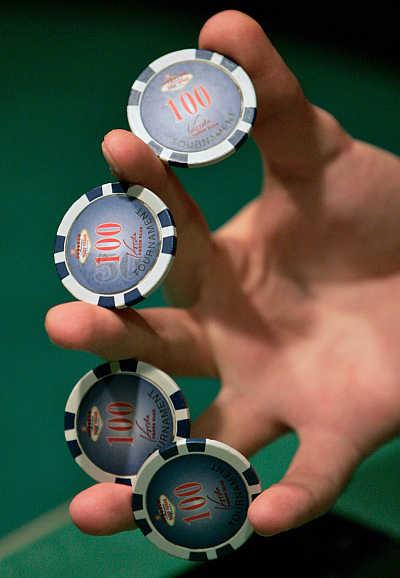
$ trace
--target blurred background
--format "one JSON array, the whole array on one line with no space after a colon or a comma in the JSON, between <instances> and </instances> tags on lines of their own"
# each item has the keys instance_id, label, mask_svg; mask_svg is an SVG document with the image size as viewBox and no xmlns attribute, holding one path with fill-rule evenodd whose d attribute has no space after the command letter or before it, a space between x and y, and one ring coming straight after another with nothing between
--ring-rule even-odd
<instances>
[{"instance_id":1,"label":"blurred background","mask_svg":"<svg viewBox=\"0 0 400 578\"><path fill-rule=\"evenodd\" d=\"M361 466L331 514L306 527L270 540L254 539L230 560L201 567L171 558L155 549L137 532L100 539L83 535L69 522L67 504L74 494L93 482L74 464L64 443L63 410L70 391L80 376L100 362L89 354L59 350L49 342L42 325L48 307L70 299L55 273L52 254L53 239L60 219L74 200L93 186L113 180L99 150L103 135L112 128L127 128L126 106L130 85L147 64L164 53L196 45L198 31L209 15L226 8L239 8L258 19L292 70L298 75L309 99L333 113L352 135L395 152L400 153L399 60L397 20L389 2L358 8L343 4L257 6L255 2L202 2L194 6L177 2L172 6L154 2L72 2L61 4L38 2L3 3L0 12L0 91L2 191L2 231L0 247L3 264L1 291L2 386L0 390L3 439L3 457L0 489L0 578L92 578L200 576L234 576L239 563L259 560L271 577L288 576L306 567L309 576L399 577L400 499L399 439L385 445ZM235 155L215 166L194 170L176 170L203 210L212 229L218 227L259 191L262 170L254 142L250 141ZM265 487L280 479L296 448L296 437L289 434L252 458ZM218 391L218 383L209 380L179 379L195 418ZM160 291L146 301L145 307L163 304Z\"/></svg>"}]
</instances>

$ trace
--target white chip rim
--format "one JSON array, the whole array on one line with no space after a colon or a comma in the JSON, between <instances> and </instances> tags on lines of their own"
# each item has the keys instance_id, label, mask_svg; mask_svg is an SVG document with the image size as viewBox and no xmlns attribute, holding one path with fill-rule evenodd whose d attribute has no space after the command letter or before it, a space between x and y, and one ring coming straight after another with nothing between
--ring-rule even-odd
<instances>
[{"instance_id":1,"label":"white chip rim","mask_svg":"<svg viewBox=\"0 0 400 578\"><path fill-rule=\"evenodd\" d=\"M238 147L229 142L229 138L239 129L248 137L254 124L246 121L243 117L243 112L248 108L257 109L257 100L255 90L250 77L242 67L236 63L236 68L232 71L220 65L224 59L231 60L216 52L193 49L184 49L163 55L149 64L145 70L152 69L155 73L145 81L137 80L131 85L131 90L140 94L139 101L134 104L128 103L127 108L128 123L132 132L147 144L154 142L161 148L161 152L156 153L160 159L167 163L185 166L191 168L211 165L220 161L231 155ZM143 92L151 80L161 71L168 66L182 62L187 60L201 60L219 67L236 83L240 90L242 97L242 114L238 123L227 138L220 143L203 151L191 152L184 152L171 149L162 144L149 134L142 120L140 112L140 105ZM181 163L175 161L171 162L171 156L176 153L184 155L188 160ZM210 53L211 58L201 58L197 52Z\"/></svg>"},{"instance_id":2,"label":"white chip rim","mask_svg":"<svg viewBox=\"0 0 400 578\"><path fill-rule=\"evenodd\" d=\"M112 308L123 309L139 302L157 289L163 282L173 264L175 252L163 252L163 241L168 238L174 238L176 245L176 229L170 211L163 201L150 190L139 185L131 185L126 190L115 192L112 188L121 187L121 183L106 183L92 190L101 189L101 195L91 200L84 194L73 203L65 214L57 230L57 238L64 238L63 249L54 251L54 261L57 266L61 265L65 267L67 274L60 278L66 289L77 299L97 306L102 298L111 298L115 301ZM66 256L65 247L70 229L77 218L86 207L105 196L110 195L126 195L135 197L143 203L151 213L157 225L160 239L160 251L153 266L139 283L131 286L121 292L115 293L97 293L81 285L71 273ZM135 290L139 293L138 299L131 303L126 304L125 296ZM169 217L165 225L161 224L157 214L167 210Z\"/></svg>"},{"instance_id":3,"label":"white chip rim","mask_svg":"<svg viewBox=\"0 0 400 578\"><path fill-rule=\"evenodd\" d=\"M255 470L250 462L237 450L222 442L207 438L200 440L193 440L205 442L205 451L188 450L187 443L190 439L176 440L176 446L178 450L178 454L165 459L157 451L147 458L138 472L133 493L141 495L143 503L143 509L133 510L135 522L143 520L149 525L151 531L144 536L160 549L171 555L185 559L189 559L191 553L205 553L208 560L218 559L217 550L229 544L233 549L237 549L247 541L254 531L247 517L243 524L236 534L214 548L205 548L193 549L175 544L166 539L156 528L147 512L146 494L148 486L155 473L167 463L178 458L183 455L194 454L204 454L218 458L232 466L240 476L248 492L249 504L261 491L261 483L250 485L242 473L249 469Z\"/></svg>"},{"instance_id":4,"label":"white chip rim","mask_svg":"<svg viewBox=\"0 0 400 578\"><path fill-rule=\"evenodd\" d=\"M66 403L65 412L74 415L74 424L72 428L64 428L65 442L76 442L81 452L74 460L90 477L100 482L115 482L119 480L127 480L134 487L137 475L118 475L102 470L87 456L79 440L76 429L76 421L81 401L91 388L99 381L107 376L120 373L137 376L150 382L163 396L168 404L173 420L173 438L170 442L184 439L176 434L179 422L190 422L190 413L189 408L175 409L171 401L171 396L181 390L176 382L165 372L147 363L133 359L123 361L138 362L136 371L121 370L120 361L110 362L96 367L98 368L109 365L110 371L100 378L95 375L94 370L90 370L78 380L71 392Z\"/></svg>"}]
</instances>

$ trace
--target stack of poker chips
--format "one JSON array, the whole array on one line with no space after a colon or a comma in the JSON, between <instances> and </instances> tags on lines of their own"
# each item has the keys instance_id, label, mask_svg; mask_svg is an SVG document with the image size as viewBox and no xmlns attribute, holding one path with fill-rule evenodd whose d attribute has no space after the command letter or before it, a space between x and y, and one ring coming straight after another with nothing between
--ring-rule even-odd
<instances>
[{"instance_id":1,"label":"stack of poker chips","mask_svg":"<svg viewBox=\"0 0 400 578\"><path fill-rule=\"evenodd\" d=\"M190 438L190 421L189 410L181 391L173 379L162 371L148 364L132 359L104 364L87 373L77 382L68 399L65 411L65 436L68 447L76 463L89 475L97 481L125 484L132 488L132 511L136 524L147 538L161 549L175 556L197 561L219 558L240 547L251 535L252 529L246 515L251 502L260 492L260 484L256 473L246 458L233 448L216 440L195 438Z\"/></svg>"},{"instance_id":2,"label":"stack of poker chips","mask_svg":"<svg viewBox=\"0 0 400 578\"><path fill-rule=\"evenodd\" d=\"M184 396L175 381L163 371L141 361L130 359L103 364L84 375L73 388L66 405L64 428L68 447L76 463L96 481L124 484L132 487L132 511L136 524L150 541L169 554L196 561L219 558L240 547L253 532L246 515L250 503L260 492L260 481L248 460L233 448L216 440L190 438L190 415ZM143 186L119 182L103 184L82 195L68 210L58 228L54 250L56 269L63 284L76 299L107 308L119 309L135 305L161 285L172 265L176 250L176 229L170 210L159 197ZM132 84L127 109L131 131L149 145L160 159L171 165L182 167L205 166L222 160L234 152L246 139L255 121L256 99L253 86L246 72L234 62L219 54L205 50L187 49L168 54L152 62Z\"/></svg>"}]
</instances>

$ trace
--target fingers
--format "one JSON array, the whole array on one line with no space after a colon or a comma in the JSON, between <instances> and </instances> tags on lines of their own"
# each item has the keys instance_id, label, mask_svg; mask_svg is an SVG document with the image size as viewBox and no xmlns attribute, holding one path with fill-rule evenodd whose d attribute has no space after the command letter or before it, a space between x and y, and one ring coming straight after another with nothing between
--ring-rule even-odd
<instances>
[{"instance_id":1,"label":"fingers","mask_svg":"<svg viewBox=\"0 0 400 578\"><path fill-rule=\"evenodd\" d=\"M119 179L133 183L137 183L147 187L157 193L165 190L167 186L168 176L165 165L156 157L151 149L133 135L127 131L115 129L106 135L102 143L102 148L103 154L110 168Z\"/></svg>"},{"instance_id":2,"label":"fingers","mask_svg":"<svg viewBox=\"0 0 400 578\"><path fill-rule=\"evenodd\" d=\"M257 422L255 412L248 409L248 405L239 399L235 402L232 395L220 395L217 399L192 427L191 437L207 437L220 440L231 445L246 454L254 452L265 443L274 440L283 430L271 420L270 425L268 419L260 421L259 432L253 424ZM76 496L72 502L70 508L71 517L76 525L85 533L96 535L107 535L135 528L131 507L131 488L120 484L99 483L85 490Z\"/></svg>"},{"instance_id":3,"label":"fingers","mask_svg":"<svg viewBox=\"0 0 400 578\"><path fill-rule=\"evenodd\" d=\"M50 339L60 347L87 351L109 360L115 360L133 357L149 363L169 373L180 375L215 375L216 370L205 338L199 325L187 310L175 309L144 309L139 312L129 309L119 312L80 302L72 302L54 307L48 312L45 323Z\"/></svg>"},{"instance_id":4,"label":"fingers","mask_svg":"<svg viewBox=\"0 0 400 578\"><path fill-rule=\"evenodd\" d=\"M359 453L347 441L335 436L317 432L308 436L303 436L302 443L285 477L278 483L265 490L249 507L249 519L257 532L264 535L273 535L299 526L322 514L330 508L345 485L360 459ZM102 483L95 485L76 496L70 507L72 519L81 530L89 534L104 535L134 528L130 499L131 489L123 485ZM223 406L214 406L207 418L201 418L194 429L193 435L202 435L228 443L246 454L248 449L252 452L258 449L248 445L246 432L253 429L247 420L246 427L240 420L236 422L236 435L230 427L231 421ZM278 427L273 425L266 428L264 432L271 442L278 434ZM216 422L221 423L216 427L212 425Z\"/></svg>"},{"instance_id":5,"label":"fingers","mask_svg":"<svg viewBox=\"0 0 400 578\"><path fill-rule=\"evenodd\" d=\"M174 264L165 284L168 297L173 304L180 306L190 306L196 301L200 286L203 270L206 265L211 246L210 236L207 225L199 209L191 197L185 192L175 175L156 156L148 146L130 132L122 130L113 130L105 136L102 147L105 158L112 170L120 180L140 184L149 188L163 200L171 211L176 223L178 239L176 256Z\"/></svg>"},{"instance_id":6,"label":"fingers","mask_svg":"<svg viewBox=\"0 0 400 578\"><path fill-rule=\"evenodd\" d=\"M337 435L327 434L319 431L306 433L301 438L301 444L287 473L281 481L267 489L254 501L249 510L249 518L256 531L263 535L272 535L301 525L324 513L332 506L336 499L347 483L351 474L361 459L359 452L351 444L348 440Z\"/></svg>"},{"instance_id":7,"label":"fingers","mask_svg":"<svg viewBox=\"0 0 400 578\"><path fill-rule=\"evenodd\" d=\"M73 521L83 532L94 535L108 535L127 530L134 529L135 525L131 506L132 492L132 488L121 484L101 483L90 487L79 494L74 498L70 505L70 514Z\"/></svg>"},{"instance_id":8,"label":"fingers","mask_svg":"<svg viewBox=\"0 0 400 578\"><path fill-rule=\"evenodd\" d=\"M235 11L225 11L214 16L206 22L200 34L199 41L200 47L222 53L240 64L254 81L258 102L257 118L254 136L271 169L278 173L307 175L346 146L348 138L335 121L326 113L310 105L306 99L297 80L274 48L258 23L248 16Z\"/></svg>"}]
</instances>

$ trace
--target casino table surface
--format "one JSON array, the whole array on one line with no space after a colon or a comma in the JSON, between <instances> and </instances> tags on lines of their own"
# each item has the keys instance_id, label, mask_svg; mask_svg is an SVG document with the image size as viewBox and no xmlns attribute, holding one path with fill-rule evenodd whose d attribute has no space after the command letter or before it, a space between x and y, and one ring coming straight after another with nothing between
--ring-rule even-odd
<instances>
[{"instance_id":1,"label":"casino table surface","mask_svg":"<svg viewBox=\"0 0 400 578\"><path fill-rule=\"evenodd\" d=\"M194 566L158 551L137 531L104 538L83 535L69 521L67 504L74 494L93 482L73 463L64 442L63 411L70 390L81 375L100 362L90 354L60 350L50 343L42 325L48 307L72 299L62 286L54 271L52 248L57 225L64 212L77 197L94 186L113 179L100 153L102 136L113 127L128 128L125 109L130 85L141 70L161 54L195 45L200 22L186 15L151 10L143 1L135 10L103 4L51 8L43 4L10 6L0 20L1 57L1 91L2 234L0 240L3 267L1 284L2 322L2 383L1 392L3 455L0 500L0 577L64 578L142 576L148 577L178 576ZM389 66L373 64L361 56L299 42L286 36L274 39L283 56L301 80L309 99L332 112L353 135L399 154L399 78ZM400 539L399 464L400 441L396 439L384 446L361 465L333 510L337 515ZM212 229L217 228L258 192L261 180L261 164L256 148L251 139L237 154L214 166L191 170L175 170L203 210ZM266 487L281 478L298 444L294 435L287 435L251 458ZM194 417L214 398L219 384L213 380L179 379ZM162 305L163 299L160 290L141 306Z\"/></svg>"}]
</instances>

